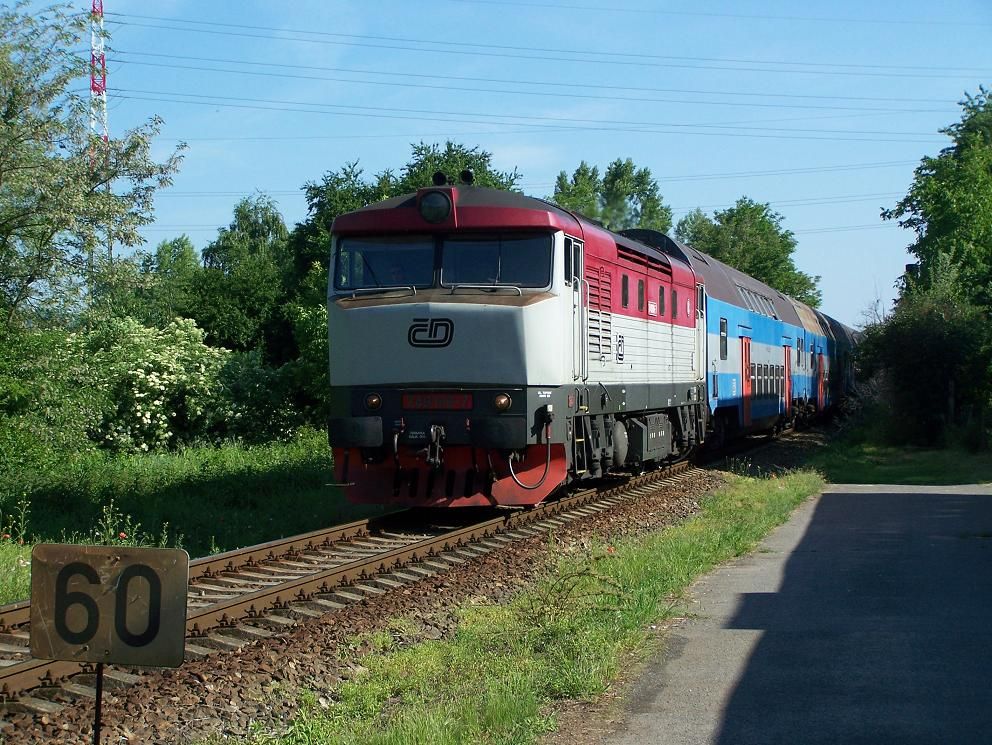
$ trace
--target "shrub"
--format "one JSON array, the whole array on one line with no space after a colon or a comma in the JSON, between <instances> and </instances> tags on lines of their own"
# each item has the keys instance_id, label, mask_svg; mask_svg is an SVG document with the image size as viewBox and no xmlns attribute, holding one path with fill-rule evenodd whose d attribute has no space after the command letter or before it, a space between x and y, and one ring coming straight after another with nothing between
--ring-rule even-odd
<instances>
[{"instance_id":1,"label":"shrub","mask_svg":"<svg viewBox=\"0 0 992 745\"><path fill-rule=\"evenodd\" d=\"M262 355L259 350L230 353L220 371L220 379L229 415L218 425L220 433L248 442L259 442L288 439L302 423L302 418L293 401L293 379L292 370L288 365L278 368L267 367L262 362Z\"/></svg>"},{"instance_id":2,"label":"shrub","mask_svg":"<svg viewBox=\"0 0 992 745\"><path fill-rule=\"evenodd\" d=\"M110 397L98 436L100 444L119 450L144 451L180 445L202 439L222 421L235 413L224 398L219 373L228 354L226 350L205 346L203 331L190 319L176 319L163 329L148 328L130 318L111 319L97 329L84 335L84 347L90 355L95 384Z\"/></svg>"}]
</instances>

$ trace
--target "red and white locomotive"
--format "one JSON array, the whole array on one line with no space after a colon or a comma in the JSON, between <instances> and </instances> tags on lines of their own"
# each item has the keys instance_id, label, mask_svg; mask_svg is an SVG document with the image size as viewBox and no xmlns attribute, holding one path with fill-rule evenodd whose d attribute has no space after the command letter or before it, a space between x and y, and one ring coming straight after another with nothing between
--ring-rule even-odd
<instances>
[{"instance_id":1,"label":"red and white locomotive","mask_svg":"<svg viewBox=\"0 0 992 745\"><path fill-rule=\"evenodd\" d=\"M331 411L328 428L337 479L352 501L440 507L537 504L570 480L599 477L608 471L635 470L684 456L700 443L713 421L724 420L706 385L718 385L716 359L709 366L706 288L684 247L661 234L632 232L655 246L607 230L550 203L515 193L448 183L441 177L438 185L341 215L334 222L328 305L330 352ZM748 370L741 370L741 391L747 387Z\"/></svg>"}]
</instances>

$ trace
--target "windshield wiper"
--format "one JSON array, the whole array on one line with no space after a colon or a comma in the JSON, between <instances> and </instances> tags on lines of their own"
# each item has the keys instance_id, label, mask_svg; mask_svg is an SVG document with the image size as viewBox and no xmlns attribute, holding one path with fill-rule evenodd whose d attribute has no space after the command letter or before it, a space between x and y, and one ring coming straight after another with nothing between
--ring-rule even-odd
<instances>
[{"instance_id":1,"label":"windshield wiper","mask_svg":"<svg viewBox=\"0 0 992 745\"><path fill-rule=\"evenodd\" d=\"M351 290L351 297L342 296L340 299L348 300L355 300L359 294L364 295L383 293L400 290L407 290L413 295L417 295L417 290L415 286L411 285L399 285L395 286L370 287L364 288L355 288Z\"/></svg>"},{"instance_id":2,"label":"windshield wiper","mask_svg":"<svg viewBox=\"0 0 992 745\"><path fill-rule=\"evenodd\" d=\"M450 290L450 294L454 294L455 290L460 289L474 289L490 291L494 291L504 289L515 290L518 296L522 296L522 291L520 287L516 285L498 284L480 284L461 283L451 285Z\"/></svg>"}]
</instances>

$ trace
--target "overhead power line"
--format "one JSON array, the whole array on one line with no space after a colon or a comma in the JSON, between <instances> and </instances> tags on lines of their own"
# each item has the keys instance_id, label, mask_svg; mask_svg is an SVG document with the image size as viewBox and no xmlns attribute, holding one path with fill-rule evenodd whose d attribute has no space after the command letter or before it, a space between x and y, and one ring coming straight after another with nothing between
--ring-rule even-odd
<instances>
[{"instance_id":1,"label":"overhead power line","mask_svg":"<svg viewBox=\"0 0 992 745\"><path fill-rule=\"evenodd\" d=\"M813 234L864 230L899 227L898 223L892 222L886 223L879 223L844 226L836 226L805 229L799 229L792 232L796 234Z\"/></svg>"},{"instance_id":2,"label":"overhead power line","mask_svg":"<svg viewBox=\"0 0 992 745\"><path fill-rule=\"evenodd\" d=\"M756 201L769 204L773 207L790 207L853 203L895 199L904 195L897 192L893 193L850 195L841 195L825 197L775 200L777 199L761 199ZM718 204L698 205L691 207L673 207L672 211L678 213L688 213L697 209L704 210L725 209L734 206L735 202Z\"/></svg>"},{"instance_id":3,"label":"overhead power line","mask_svg":"<svg viewBox=\"0 0 992 745\"><path fill-rule=\"evenodd\" d=\"M194 24L225 28L250 28L267 32L259 33L202 28L189 25L174 26L157 23L145 23L128 20L115 20L117 25L237 37L341 46L349 46L426 53L581 63L585 64L717 70L740 72L759 72L781 74L801 74L893 78L949 78L953 79L972 78L972 73L938 74L931 72L900 73L896 72L872 72L862 69L850 70L802 68L776 69L768 65L785 63L750 63L766 65L762 67L748 67L669 61L650 61L658 57L651 55L625 55L636 59L612 59L603 57L624 56L621 52L595 52L591 50L563 51L533 47L519 49L537 52L533 54L505 51L483 51L487 49L504 49L494 45L473 45L465 44L465 48L455 48L404 46L403 44L428 44L454 46L458 47L461 43L411 40L392 43L379 43L338 39L388 39L392 37L375 37L296 30L287 30L268 27L173 19L161 19L171 23ZM113 14L120 18L139 18L135 15ZM550 56L548 54L574 54L574 57ZM308 38L313 36L334 38Z\"/></svg>"},{"instance_id":4,"label":"overhead power line","mask_svg":"<svg viewBox=\"0 0 992 745\"><path fill-rule=\"evenodd\" d=\"M410 79L449 80L462 82L541 86L583 90L596 89L649 93L668 93L738 97L779 98L799 100L855 101L876 103L951 104L955 102L939 99L874 96L845 96L837 95L780 93L767 91L749 92L739 90L663 88L624 85L613 81L606 84L598 84L584 80L580 83L533 79L496 78L443 74L435 72L401 72L361 68L333 67L284 63L278 63L268 60L263 61L183 55L183 59L201 62L259 66L269 69L275 68L353 74L372 75ZM158 53L143 51L115 50L115 53L129 56L154 57L175 60L175 53Z\"/></svg>"},{"instance_id":5,"label":"overhead power line","mask_svg":"<svg viewBox=\"0 0 992 745\"><path fill-rule=\"evenodd\" d=\"M754 64L777 65L812 68L816 67L861 70L865 68L884 70L913 70L957 72L988 72L990 68L955 67L943 68L933 65L883 65L867 63L809 62L790 60L767 60L748 58L707 57L634 52L599 51L586 47L575 49L548 47L538 47L404 37L345 33L265 26L126 13L108 13L107 15L172 23L286 33L303 34L311 36L439 45L467 48L584 55L609 56L631 59L648 59L741 64Z\"/></svg>"},{"instance_id":6,"label":"overhead power line","mask_svg":"<svg viewBox=\"0 0 992 745\"><path fill-rule=\"evenodd\" d=\"M472 112L474 119L466 118L463 112L456 111L332 104L317 102L195 94L184 92L152 91L121 88L120 93L144 100L168 101L181 103L281 111L355 117L439 121L479 124L527 125L535 127L535 131L552 126L561 130L600 131L622 131L756 137L760 138L890 142L907 142L933 144L934 138L943 136L925 132L899 132L872 130L846 130L752 127L741 125L696 124L592 119L514 114L497 114ZM926 137L932 139L890 139L901 137ZM860 137L860 135L881 135L881 137Z\"/></svg>"},{"instance_id":7,"label":"overhead power line","mask_svg":"<svg viewBox=\"0 0 992 745\"><path fill-rule=\"evenodd\" d=\"M552 10L570 10L602 13L722 18L742 20L765 20L821 23L890 25L959 26L987 26L991 24L971 21L949 21L945 19L910 19L891 17L883 19L815 16L800 16L676 10L656 8L634 8L619 6L595 6L591 5L526 2L511 0L448 0L453 3L524 7L529 9Z\"/></svg>"},{"instance_id":8,"label":"overhead power line","mask_svg":"<svg viewBox=\"0 0 992 745\"><path fill-rule=\"evenodd\" d=\"M423 83L400 82L376 80L364 80L283 72L270 72L259 70L246 70L179 64L174 62L160 63L139 61L126 58L129 53L124 53L125 64L166 68L171 70L180 69L229 74L311 80L366 85L478 93L497 93L545 98L581 99L643 103L670 103L730 107L846 111L889 113L949 113L946 108L912 109L885 107L848 106L805 103L767 103L748 101L723 101L607 95L572 92L558 92L533 90L480 88L467 86L435 85Z\"/></svg>"}]
</instances>

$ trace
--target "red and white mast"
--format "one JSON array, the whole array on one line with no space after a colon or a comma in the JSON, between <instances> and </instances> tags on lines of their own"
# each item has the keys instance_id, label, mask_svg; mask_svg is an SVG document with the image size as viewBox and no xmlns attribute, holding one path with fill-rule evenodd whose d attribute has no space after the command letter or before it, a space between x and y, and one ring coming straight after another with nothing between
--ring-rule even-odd
<instances>
[{"instance_id":1,"label":"red and white mast","mask_svg":"<svg viewBox=\"0 0 992 745\"><path fill-rule=\"evenodd\" d=\"M102 139L105 143L109 143L109 131L107 115L107 73L104 42L104 27L103 0L92 0L91 19L91 66L90 71L91 95L90 116L91 130L94 136Z\"/></svg>"},{"instance_id":2,"label":"red and white mast","mask_svg":"<svg viewBox=\"0 0 992 745\"><path fill-rule=\"evenodd\" d=\"M97 171L98 156L95 138L102 140L103 159L105 164L109 166L109 129L107 111L107 72L104 41L104 21L103 0L92 0L90 25L91 35L91 55L90 78L91 89L90 110L90 123L93 142L91 146L90 159L91 171ZM113 262L113 242L111 226L107 226L107 253L108 261ZM106 185L108 194L112 191L109 179ZM92 254L90 261L92 273Z\"/></svg>"}]
</instances>

